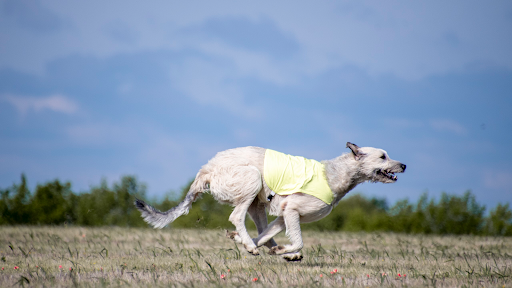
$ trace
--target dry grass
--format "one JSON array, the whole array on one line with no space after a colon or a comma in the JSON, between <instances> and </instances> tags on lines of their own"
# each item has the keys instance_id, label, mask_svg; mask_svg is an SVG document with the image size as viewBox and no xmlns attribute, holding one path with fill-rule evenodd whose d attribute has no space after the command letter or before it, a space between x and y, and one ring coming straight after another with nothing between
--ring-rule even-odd
<instances>
[{"instance_id":1,"label":"dry grass","mask_svg":"<svg viewBox=\"0 0 512 288\"><path fill-rule=\"evenodd\" d=\"M9 287L18 285L36 287L108 286L198 287L211 286L301 287L322 286L430 286L453 287L470 286L477 287L512 287L512 238L494 237L405 235L382 233L354 233L304 232L303 262L289 263L279 257L266 255L251 256L225 237L225 232L220 230L162 230L123 228L0 227L0 253L1 257L0 286ZM278 243L286 243L284 234L277 238ZM269 250L260 247L260 252Z\"/></svg>"}]
</instances>

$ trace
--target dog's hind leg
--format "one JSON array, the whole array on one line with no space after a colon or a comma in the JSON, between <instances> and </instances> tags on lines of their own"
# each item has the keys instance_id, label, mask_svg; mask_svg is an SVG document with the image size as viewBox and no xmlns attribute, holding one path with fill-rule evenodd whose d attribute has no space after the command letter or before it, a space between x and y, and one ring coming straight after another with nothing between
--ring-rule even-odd
<instances>
[{"instance_id":1,"label":"dog's hind leg","mask_svg":"<svg viewBox=\"0 0 512 288\"><path fill-rule=\"evenodd\" d=\"M245 220L248 209L262 188L262 178L261 174L257 168L253 166L240 166L229 169L229 177L223 177L212 179L211 186L211 191L217 195L217 197L222 197L222 195L233 195L231 200L235 207L228 220L236 227L236 233L227 234L234 240L243 244L248 252L254 255L259 255L259 251L249 235L245 226Z\"/></svg>"},{"instance_id":2,"label":"dog's hind leg","mask_svg":"<svg viewBox=\"0 0 512 288\"><path fill-rule=\"evenodd\" d=\"M264 204L260 202L259 198L255 198L255 199L250 206L248 210L248 212L256 226L259 235L260 234L268 227L268 222ZM264 245L270 248L277 245L273 238L270 238Z\"/></svg>"},{"instance_id":3,"label":"dog's hind leg","mask_svg":"<svg viewBox=\"0 0 512 288\"><path fill-rule=\"evenodd\" d=\"M233 239L238 242L242 243L248 252L254 255L259 255L259 251L253 241L249 235L245 226L245 217L248 209L250 205L250 202L245 202L236 206L233 211L228 220L234 224L236 228L236 234L234 233L231 234Z\"/></svg>"}]
</instances>

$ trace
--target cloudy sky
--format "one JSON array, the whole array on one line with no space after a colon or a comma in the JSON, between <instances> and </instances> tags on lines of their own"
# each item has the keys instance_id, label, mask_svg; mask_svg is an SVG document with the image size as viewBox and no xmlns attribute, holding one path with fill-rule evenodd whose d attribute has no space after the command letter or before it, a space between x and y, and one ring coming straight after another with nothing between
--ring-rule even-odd
<instances>
[{"instance_id":1,"label":"cloudy sky","mask_svg":"<svg viewBox=\"0 0 512 288\"><path fill-rule=\"evenodd\" d=\"M1 0L0 5L0 187L5 188L19 181L21 173L25 173L31 187L55 179L71 182L74 191L85 191L105 178L110 184L128 173L146 184L148 196L159 197L186 184L203 164L221 150L247 145L260 146L319 160L333 158L346 151L346 142L386 149L391 157L408 164L407 172L393 185L363 183L354 190L370 196L386 197L390 203L405 198L415 201L424 191L437 198L442 191L459 195L470 189L480 202L493 207L499 202L512 202L512 2L508 1L256 1L35 1Z\"/></svg>"}]
</instances>

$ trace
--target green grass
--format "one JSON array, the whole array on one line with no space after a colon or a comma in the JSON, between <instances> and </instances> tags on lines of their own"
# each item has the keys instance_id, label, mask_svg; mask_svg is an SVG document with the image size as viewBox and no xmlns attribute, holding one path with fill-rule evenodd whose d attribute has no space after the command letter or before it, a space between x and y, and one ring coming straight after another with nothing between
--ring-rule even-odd
<instances>
[{"instance_id":1,"label":"green grass","mask_svg":"<svg viewBox=\"0 0 512 288\"><path fill-rule=\"evenodd\" d=\"M25 227L4 227L0 227L0 253L1 257L0 286L60 287L87 286L180 287L229 286L234 287L275 287L348 286L369 287L373 286L504 287L512 287L512 237L441 236L408 235L385 233L304 232L304 258L301 262L289 263L279 257L267 255L252 256L226 238L224 230L179 230L169 229L159 230L137 228ZM278 243L288 243L283 233L276 239ZM260 248L260 252L267 252L268 248Z\"/></svg>"}]
</instances>

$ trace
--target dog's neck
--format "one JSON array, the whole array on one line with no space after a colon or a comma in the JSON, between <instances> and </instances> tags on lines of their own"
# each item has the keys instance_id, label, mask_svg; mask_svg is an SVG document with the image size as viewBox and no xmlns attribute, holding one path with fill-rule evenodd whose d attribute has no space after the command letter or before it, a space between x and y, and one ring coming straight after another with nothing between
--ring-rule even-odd
<instances>
[{"instance_id":1,"label":"dog's neck","mask_svg":"<svg viewBox=\"0 0 512 288\"><path fill-rule=\"evenodd\" d=\"M352 154L348 153L331 160L321 161L325 166L326 177L329 185L334 195L333 206L336 206L341 199L351 190L357 185L366 181L367 180L360 176L359 169L359 164Z\"/></svg>"}]
</instances>

